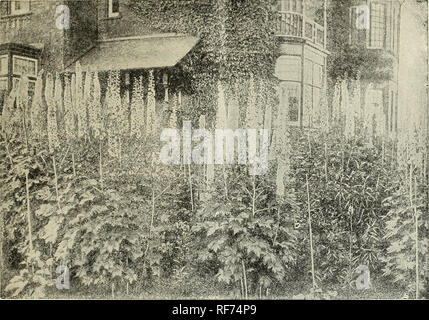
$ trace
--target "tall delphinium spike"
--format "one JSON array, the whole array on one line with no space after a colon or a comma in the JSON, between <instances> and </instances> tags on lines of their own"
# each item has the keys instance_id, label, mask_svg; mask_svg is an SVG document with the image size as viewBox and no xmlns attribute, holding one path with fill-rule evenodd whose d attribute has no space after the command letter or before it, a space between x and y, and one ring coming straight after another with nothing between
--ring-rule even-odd
<instances>
[{"instance_id":1,"label":"tall delphinium spike","mask_svg":"<svg viewBox=\"0 0 429 320\"><path fill-rule=\"evenodd\" d=\"M264 122L264 108L267 103L268 99L267 100L268 96L267 90L268 92L268 86L264 79L260 78L258 82L258 89L256 90L257 94L256 105L256 128L260 130L263 126Z\"/></svg>"},{"instance_id":2,"label":"tall delphinium spike","mask_svg":"<svg viewBox=\"0 0 429 320\"><path fill-rule=\"evenodd\" d=\"M268 130L269 136L268 141L268 145L264 146L264 148L267 148L269 154L270 151L273 137L272 138L273 133L272 126L273 120L273 116L272 114L273 112L271 103L268 103L265 108L263 125L263 129Z\"/></svg>"},{"instance_id":3,"label":"tall delphinium spike","mask_svg":"<svg viewBox=\"0 0 429 320\"><path fill-rule=\"evenodd\" d=\"M6 135L10 137L11 136L16 132L16 115L15 105L17 93L17 88L13 88L7 96L5 100L4 106L1 119L2 119L2 130Z\"/></svg>"},{"instance_id":4,"label":"tall delphinium spike","mask_svg":"<svg viewBox=\"0 0 429 320\"><path fill-rule=\"evenodd\" d=\"M270 130L271 132L272 126L272 105L270 104L268 104L265 109L264 118L264 126L263 124L264 129Z\"/></svg>"},{"instance_id":5,"label":"tall delphinium spike","mask_svg":"<svg viewBox=\"0 0 429 320\"><path fill-rule=\"evenodd\" d=\"M325 84L324 83L321 89L320 98L320 99L317 117L318 124L321 129L325 133L329 131L330 123L330 113L328 101L328 96L327 89Z\"/></svg>"},{"instance_id":6,"label":"tall delphinium spike","mask_svg":"<svg viewBox=\"0 0 429 320\"><path fill-rule=\"evenodd\" d=\"M280 200L285 196L285 189L284 180L289 170L289 144L288 121L288 102L283 105L279 106L275 128L275 141L273 141L273 145L270 151L274 154L277 161L276 184L276 194ZM288 91L285 89L279 91L283 96L282 101L289 101Z\"/></svg>"},{"instance_id":7,"label":"tall delphinium spike","mask_svg":"<svg viewBox=\"0 0 429 320\"><path fill-rule=\"evenodd\" d=\"M227 124L227 128L230 129L235 130L239 128L240 126L240 116L239 105L237 99L236 94L233 93L229 100L228 109Z\"/></svg>"},{"instance_id":8,"label":"tall delphinium spike","mask_svg":"<svg viewBox=\"0 0 429 320\"><path fill-rule=\"evenodd\" d=\"M218 91L217 102L216 125L216 128L219 129L227 128L227 112L225 98L225 93L224 88L221 82L222 81L218 81L218 85L217 87Z\"/></svg>"},{"instance_id":9,"label":"tall delphinium spike","mask_svg":"<svg viewBox=\"0 0 429 320\"><path fill-rule=\"evenodd\" d=\"M371 100L372 100L372 84L369 84L366 89L365 92L364 102L363 119L364 123L363 125L364 129L364 133L367 138L369 145L373 145L374 129L374 107Z\"/></svg>"},{"instance_id":10,"label":"tall delphinium spike","mask_svg":"<svg viewBox=\"0 0 429 320\"><path fill-rule=\"evenodd\" d=\"M92 101L90 105L91 106L90 113L90 126L92 133L95 138L99 138L103 127L103 116L101 100L101 88L99 79L98 72L94 72L93 77L93 88Z\"/></svg>"},{"instance_id":11,"label":"tall delphinium spike","mask_svg":"<svg viewBox=\"0 0 429 320\"><path fill-rule=\"evenodd\" d=\"M59 146L58 134L57 121L57 113L56 106L54 98L54 91L53 93L54 88L53 79L51 74L48 74L46 79L45 92L45 97L47 105L47 122L48 142L49 152L53 153Z\"/></svg>"},{"instance_id":12,"label":"tall delphinium spike","mask_svg":"<svg viewBox=\"0 0 429 320\"><path fill-rule=\"evenodd\" d=\"M91 103L92 103L93 99L92 94L93 96L93 73L89 71L86 71L85 76L83 91L82 100L83 105L82 108L82 112L83 120L82 122L83 130L85 138L88 137L88 133L89 123L88 119L93 107Z\"/></svg>"},{"instance_id":13,"label":"tall delphinium spike","mask_svg":"<svg viewBox=\"0 0 429 320\"><path fill-rule=\"evenodd\" d=\"M143 77L141 76L136 78L133 85L133 90L131 106L131 118L130 127L131 135L136 137L138 140L142 137L144 126L144 102L143 81Z\"/></svg>"},{"instance_id":14,"label":"tall delphinium spike","mask_svg":"<svg viewBox=\"0 0 429 320\"><path fill-rule=\"evenodd\" d=\"M150 136L151 135L155 133L156 125L156 110L155 89L154 74L153 70L149 70L148 83L147 97L146 120L146 134Z\"/></svg>"},{"instance_id":15,"label":"tall delphinium spike","mask_svg":"<svg viewBox=\"0 0 429 320\"><path fill-rule=\"evenodd\" d=\"M344 116L345 120L344 127L344 132L345 136L349 139L353 137L355 132L355 108L352 103L353 101L350 96L348 86L347 80L343 80L342 85L342 97L341 99L342 103L341 103Z\"/></svg>"},{"instance_id":16,"label":"tall delphinium spike","mask_svg":"<svg viewBox=\"0 0 429 320\"><path fill-rule=\"evenodd\" d=\"M55 80L54 99L56 108L57 116L57 124L58 122L62 123L64 112L64 107L63 102L64 104L63 95L63 88L61 79L59 74L55 74ZM58 129L58 135L62 135L66 132L64 132L65 127L61 125Z\"/></svg>"},{"instance_id":17,"label":"tall delphinium spike","mask_svg":"<svg viewBox=\"0 0 429 320\"><path fill-rule=\"evenodd\" d=\"M171 112L169 120L169 128L176 128L177 126L177 103L178 99L177 98L177 94L174 94L172 99L171 108Z\"/></svg>"},{"instance_id":18,"label":"tall delphinium spike","mask_svg":"<svg viewBox=\"0 0 429 320\"><path fill-rule=\"evenodd\" d=\"M361 126L363 114L362 109L361 96L361 92L360 79L358 79L353 82L353 91L352 104L354 108L355 126L354 124L355 129L355 133L361 131Z\"/></svg>"},{"instance_id":19,"label":"tall delphinium spike","mask_svg":"<svg viewBox=\"0 0 429 320\"><path fill-rule=\"evenodd\" d=\"M213 158L212 159L208 159L205 154L204 160L205 159L204 163L206 164L205 169L205 174L206 190L209 190L209 188L212 184L214 181L215 173L214 169ZM201 115L199 119L199 128L201 129L205 129L207 128L207 124L206 117L205 115Z\"/></svg>"},{"instance_id":20,"label":"tall delphinium spike","mask_svg":"<svg viewBox=\"0 0 429 320\"><path fill-rule=\"evenodd\" d=\"M257 119L256 104L256 95L255 90L254 77L252 73L249 78L249 87L248 91L249 93L247 102L246 115L245 121L247 128L257 129L256 128Z\"/></svg>"},{"instance_id":21,"label":"tall delphinium spike","mask_svg":"<svg viewBox=\"0 0 429 320\"><path fill-rule=\"evenodd\" d=\"M81 67L78 61L76 65L75 90L74 94L75 100L75 105L77 116L77 135L79 139L85 137L86 121L87 118L86 113L87 113L86 108L84 101L83 88L84 90L83 79L83 75Z\"/></svg>"},{"instance_id":22,"label":"tall delphinium spike","mask_svg":"<svg viewBox=\"0 0 429 320\"><path fill-rule=\"evenodd\" d=\"M31 124L32 140L39 140L42 138L44 130L46 127L46 111L43 102L42 98L43 94L43 71L41 70L38 75L36 79L33 100L32 98L32 103L30 112Z\"/></svg>"},{"instance_id":23,"label":"tall delphinium spike","mask_svg":"<svg viewBox=\"0 0 429 320\"><path fill-rule=\"evenodd\" d=\"M340 83L337 82L334 87L334 92L332 102L332 111L333 121L336 125L339 123L340 119L341 109L340 111L341 92L341 87Z\"/></svg>"},{"instance_id":24,"label":"tall delphinium spike","mask_svg":"<svg viewBox=\"0 0 429 320\"><path fill-rule=\"evenodd\" d=\"M119 80L119 73L116 71L110 71L108 78L108 85L106 95L106 99L107 119L106 123L108 143L108 152L110 156L115 158L119 156L118 153L119 148L118 133L119 133L118 126L118 115L121 102Z\"/></svg>"},{"instance_id":25,"label":"tall delphinium spike","mask_svg":"<svg viewBox=\"0 0 429 320\"><path fill-rule=\"evenodd\" d=\"M28 108L29 97L28 93L29 87L29 80L27 76L22 76L20 80L19 80L17 96L16 103L16 110L17 110L16 114L19 118L16 120L20 122L21 131L21 135L23 140L28 149L29 137L29 106Z\"/></svg>"},{"instance_id":26,"label":"tall delphinium spike","mask_svg":"<svg viewBox=\"0 0 429 320\"><path fill-rule=\"evenodd\" d=\"M66 137L68 142L73 141L76 133L75 130L75 117L74 119L75 114L74 107L73 109L71 86L71 80L69 77L65 77L64 100L64 121L65 131Z\"/></svg>"},{"instance_id":27,"label":"tall delphinium spike","mask_svg":"<svg viewBox=\"0 0 429 320\"><path fill-rule=\"evenodd\" d=\"M215 129L226 129L228 124L227 123L228 118L227 117L227 113L224 88L222 83L219 79L217 86L218 91L217 108L216 120ZM227 173L223 164L222 169L224 181L224 186L225 198L228 198L227 174ZM213 182L212 180L208 180L208 185L211 186ZM226 148L223 144L224 151L223 149L223 154L225 155Z\"/></svg>"},{"instance_id":28,"label":"tall delphinium spike","mask_svg":"<svg viewBox=\"0 0 429 320\"><path fill-rule=\"evenodd\" d=\"M93 82L93 72L89 71L85 71L85 77L83 91L83 103L85 106L86 110L86 121L84 129L85 135L85 137L91 137L92 133L92 129L93 125L91 124L91 120L96 118L94 111L95 113L93 102L94 101L93 96L94 85Z\"/></svg>"}]
</instances>

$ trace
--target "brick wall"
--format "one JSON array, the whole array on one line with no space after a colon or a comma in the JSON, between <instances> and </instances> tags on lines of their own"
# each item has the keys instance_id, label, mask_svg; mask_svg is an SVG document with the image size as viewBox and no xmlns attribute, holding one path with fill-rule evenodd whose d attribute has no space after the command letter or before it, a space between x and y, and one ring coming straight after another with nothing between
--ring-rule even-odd
<instances>
[{"instance_id":1,"label":"brick wall","mask_svg":"<svg viewBox=\"0 0 429 320\"><path fill-rule=\"evenodd\" d=\"M64 60L66 66L73 62L85 53L95 44L98 37L98 27L97 22L98 14L97 10L98 0L87 0L83 1L69 0L63 2L70 8L70 29L64 32Z\"/></svg>"},{"instance_id":2,"label":"brick wall","mask_svg":"<svg viewBox=\"0 0 429 320\"><path fill-rule=\"evenodd\" d=\"M118 17L108 18L108 0L98 0L98 19L99 35L99 39L108 39L122 37L145 35L152 33L153 30L149 30L143 26L141 22L138 18L128 6L128 0L120 0L120 14Z\"/></svg>"},{"instance_id":3,"label":"brick wall","mask_svg":"<svg viewBox=\"0 0 429 320\"><path fill-rule=\"evenodd\" d=\"M5 43L13 42L22 44L35 45L43 48L41 57L42 67L46 70L55 70L62 68L63 60L63 31L56 28L55 19L56 21L56 7L64 1L44 0L31 0L30 7L30 12L26 14L13 16L8 14L7 5L9 4L5 1L0 2L0 44Z\"/></svg>"}]
</instances>

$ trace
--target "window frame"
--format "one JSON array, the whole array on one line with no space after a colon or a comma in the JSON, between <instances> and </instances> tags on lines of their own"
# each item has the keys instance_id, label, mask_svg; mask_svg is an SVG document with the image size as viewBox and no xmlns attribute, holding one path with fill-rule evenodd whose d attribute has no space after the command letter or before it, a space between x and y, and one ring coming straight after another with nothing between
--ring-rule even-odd
<instances>
[{"instance_id":1,"label":"window frame","mask_svg":"<svg viewBox=\"0 0 429 320\"><path fill-rule=\"evenodd\" d=\"M16 72L15 65L16 65L15 58L35 62L35 73L33 74L24 74L25 75L29 77L37 77L38 71L39 73L38 63L38 59L33 58L19 55L15 54L13 54L12 59L12 76L17 75L22 76L20 75L24 75L21 73Z\"/></svg>"},{"instance_id":2,"label":"window frame","mask_svg":"<svg viewBox=\"0 0 429 320\"><path fill-rule=\"evenodd\" d=\"M107 0L107 17L110 18L115 18L120 16L120 1L118 0ZM118 11L116 12L113 11L113 7L114 1L118 1Z\"/></svg>"},{"instance_id":3,"label":"window frame","mask_svg":"<svg viewBox=\"0 0 429 320\"><path fill-rule=\"evenodd\" d=\"M300 82L286 80L281 82L280 87L280 103L281 103L280 107L284 107L284 92L287 91L287 95L288 99L287 104L287 120L289 125L296 126L300 126L301 120L301 113L302 105L301 107L302 94L301 89L302 91L302 86ZM298 115L298 119L295 121L291 121L290 116L291 98L297 98ZM292 96L291 92L297 93Z\"/></svg>"},{"instance_id":4,"label":"window frame","mask_svg":"<svg viewBox=\"0 0 429 320\"><path fill-rule=\"evenodd\" d=\"M370 3L370 20L369 24L370 24L367 44L368 44L367 48L370 49L385 49L386 47L386 35L387 29L386 31L387 25L386 21L387 19L386 4L382 2L374 1ZM382 7L382 11L381 11L383 15L382 17L378 17L379 19L383 19L382 25L382 29L381 29L377 31L383 30L382 39L382 43L379 47L379 45L374 45L373 34L374 36L374 18L375 18L373 14L374 13L373 6L377 5Z\"/></svg>"},{"instance_id":5,"label":"window frame","mask_svg":"<svg viewBox=\"0 0 429 320\"><path fill-rule=\"evenodd\" d=\"M12 0L10 3L10 11L9 9L10 15L21 15L29 13L31 10L31 5L30 0ZM21 5L24 4L26 4L19 9L16 9L16 4L21 1Z\"/></svg>"},{"instance_id":6,"label":"window frame","mask_svg":"<svg viewBox=\"0 0 429 320\"><path fill-rule=\"evenodd\" d=\"M0 76L0 82L1 84L4 80L6 83L6 89L2 89L1 85L0 87L0 91L5 90L7 91L8 89L8 83L9 79L8 76Z\"/></svg>"},{"instance_id":7,"label":"window frame","mask_svg":"<svg viewBox=\"0 0 429 320\"><path fill-rule=\"evenodd\" d=\"M0 55L0 77L6 76L6 78L9 74L9 56L8 54ZM6 64L5 65L6 69L5 72L2 71L1 66L1 62L4 58L6 60Z\"/></svg>"}]
</instances>

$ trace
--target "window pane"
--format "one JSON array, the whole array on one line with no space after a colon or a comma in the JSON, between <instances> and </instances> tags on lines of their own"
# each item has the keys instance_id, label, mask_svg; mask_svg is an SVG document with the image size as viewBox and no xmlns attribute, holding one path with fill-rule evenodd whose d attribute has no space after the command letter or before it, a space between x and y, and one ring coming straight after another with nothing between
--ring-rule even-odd
<instances>
[{"instance_id":1,"label":"window pane","mask_svg":"<svg viewBox=\"0 0 429 320\"><path fill-rule=\"evenodd\" d=\"M299 115L300 111L300 98L301 100L300 91L300 84L296 83L291 83L283 83L281 88L282 90L282 94L280 104L281 107L288 107L288 118L290 122L298 122L300 117Z\"/></svg>"},{"instance_id":2,"label":"window pane","mask_svg":"<svg viewBox=\"0 0 429 320\"><path fill-rule=\"evenodd\" d=\"M371 3L371 29L370 38L371 42L369 46L377 48L384 48L385 32L385 5L377 3Z\"/></svg>"},{"instance_id":3,"label":"window pane","mask_svg":"<svg viewBox=\"0 0 429 320\"><path fill-rule=\"evenodd\" d=\"M8 56L1 56L0 59L0 74L7 74L8 72Z\"/></svg>"},{"instance_id":4,"label":"window pane","mask_svg":"<svg viewBox=\"0 0 429 320\"><path fill-rule=\"evenodd\" d=\"M323 78L323 69L321 65L315 64L313 66L313 85L319 88L323 87L322 86Z\"/></svg>"},{"instance_id":5,"label":"window pane","mask_svg":"<svg viewBox=\"0 0 429 320\"><path fill-rule=\"evenodd\" d=\"M6 78L0 78L0 91L2 90L6 91L8 86L7 83L8 83L8 79Z\"/></svg>"},{"instance_id":6,"label":"window pane","mask_svg":"<svg viewBox=\"0 0 429 320\"><path fill-rule=\"evenodd\" d=\"M275 71L276 76L281 80L301 81L301 58L295 57L282 56L278 58L276 66Z\"/></svg>"},{"instance_id":7,"label":"window pane","mask_svg":"<svg viewBox=\"0 0 429 320\"><path fill-rule=\"evenodd\" d=\"M310 126L312 122L313 106L313 87L309 85L305 85L304 88L304 98L303 119L303 126Z\"/></svg>"},{"instance_id":8,"label":"window pane","mask_svg":"<svg viewBox=\"0 0 429 320\"><path fill-rule=\"evenodd\" d=\"M304 79L305 83L310 84L312 84L313 80L313 62L307 59L306 58L304 65Z\"/></svg>"},{"instance_id":9,"label":"window pane","mask_svg":"<svg viewBox=\"0 0 429 320\"><path fill-rule=\"evenodd\" d=\"M13 59L13 74L19 74L17 75L25 74L31 76L36 76L37 74L37 63L36 61L31 59L18 57L14 56Z\"/></svg>"},{"instance_id":10,"label":"window pane","mask_svg":"<svg viewBox=\"0 0 429 320\"><path fill-rule=\"evenodd\" d=\"M114 13L118 13L119 11L119 0L113 0L112 3L112 12Z\"/></svg>"},{"instance_id":11,"label":"window pane","mask_svg":"<svg viewBox=\"0 0 429 320\"><path fill-rule=\"evenodd\" d=\"M29 11L30 7L30 0L23 0L19 1L13 1L11 7L11 12L12 14L16 13L17 14L21 13L25 13Z\"/></svg>"}]
</instances>

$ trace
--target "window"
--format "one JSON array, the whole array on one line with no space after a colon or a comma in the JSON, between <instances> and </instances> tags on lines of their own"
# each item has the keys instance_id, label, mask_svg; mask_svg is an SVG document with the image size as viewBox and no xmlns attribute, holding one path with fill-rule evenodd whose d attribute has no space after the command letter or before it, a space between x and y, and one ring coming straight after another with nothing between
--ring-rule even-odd
<instances>
[{"instance_id":1,"label":"window","mask_svg":"<svg viewBox=\"0 0 429 320\"><path fill-rule=\"evenodd\" d=\"M29 12L30 10L30 0L22 0L18 1L11 1L10 12L13 15L24 14Z\"/></svg>"},{"instance_id":2,"label":"window","mask_svg":"<svg viewBox=\"0 0 429 320\"><path fill-rule=\"evenodd\" d=\"M380 3L371 3L371 7L370 34L370 47L375 48L384 48L385 44L386 23L385 18L385 5Z\"/></svg>"},{"instance_id":3,"label":"window","mask_svg":"<svg viewBox=\"0 0 429 320\"><path fill-rule=\"evenodd\" d=\"M301 82L301 71L302 73L301 59L300 57L286 56L282 56L278 58L277 63L275 69L275 74L280 80L284 80L297 81Z\"/></svg>"},{"instance_id":4,"label":"window","mask_svg":"<svg viewBox=\"0 0 429 320\"><path fill-rule=\"evenodd\" d=\"M281 11L290 11L300 13L302 13L303 9L303 0L279 0L278 3L278 10Z\"/></svg>"},{"instance_id":5,"label":"window","mask_svg":"<svg viewBox=\"0 0 429 320\"><path fill-rule=\"evenodd\" d=\"M6 55L2 56L0 56L0 75L4 75L8 74L8 56Z\"/></svg>"},{"instance_id":6,"label":"window","mask_svg":"<svg viewBox=\"0 0 429 320\"><path fill-rule=\"evenodd\" d=\"M300 112L301 88L300 90L301 85L298 83L288 82L284 82L281 86L280 106L284 108L288 108L288 119L291 124L299 124L300 120Z\"/></svg>"},{"instance_id":7,"label":"window","mask_svg":"<svg viewBox=\"0 0 429 320\"><path fill-rule=\"evenodd\" d=\"M359 11L360 9L356 6L350 7L350 44L366 44L367 30L365 24L370 24L367 22L369 18L364 11Z\"/></svg>"},{"instance_id":8,"label":"window","mask_svg":"<svg viewBox=\"0 0 429 320\"><path fill-rule=\"evenodd\" d=\"M303 120L303 126L313 126L317 119L320 115L320 106L321 90L323 83L323 67L320 65L310 60L306 59L304 69L305 73L304 82L305 82L304 89L304 97Z\"/></svg>"},{"instance_id":9,"label":"window","mask_svg":"<svg viewBox=\"0 0 429 320\"><path fill-rule=\"evenodd\" d=\"M119 0L108 0L108 17L118 17L119 15Z\"/></svg>"},{"instance_id":10,"label":"window","mask_svg":"<svg viewBox=\"0 0 429 320\"><path fill-rule=\"evenodd\" d=\"M34 96L35 86L35 81L33 80L29 80L28 83L28 94L30 98L30 99ZM20 78L14 77L12 83L12 88L15 89L19 88Z\"/></svg>"},{"instance_id":11,"label":"window","mask_svg":"<svg viewBox=\"0 0 429 320\"><path fill-rule=\"evenodd\" d=\"M24 74L28 76L31 76L36 77L38 72L37 67L37 60L35 59L24 57L18 56L14 55L16 56L13 56L13 74L16 75L20 75Z\"/></svg>"},{"instance_id":12,"label":"window","mask_svg":"<svg viewBox=\"0 0 429 320\"><path fill-rule=\"evenodd\" d=\"M3 91L7 91L8 87L8 78L4 77L0 78L0 92Z\"/></svg>"}]
</instances>

